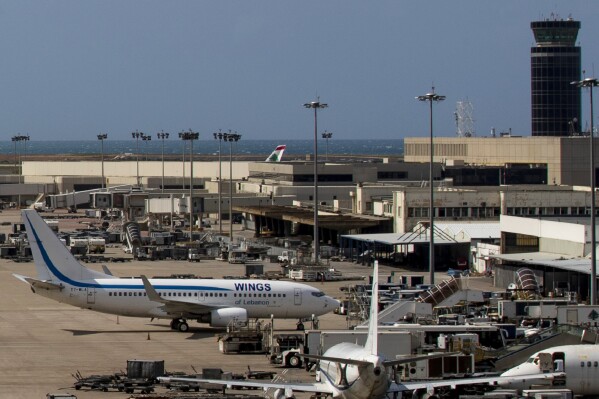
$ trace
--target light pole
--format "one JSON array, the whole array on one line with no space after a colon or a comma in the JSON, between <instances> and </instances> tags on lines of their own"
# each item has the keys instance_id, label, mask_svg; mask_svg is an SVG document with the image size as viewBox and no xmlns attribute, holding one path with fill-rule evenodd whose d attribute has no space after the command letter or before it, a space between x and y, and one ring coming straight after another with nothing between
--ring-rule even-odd
<instances>
[{"instance_id":1,"label":"light pole","mask_svg":"<svg viewBox=\"0 0 599 399\"><path fill-rule=\"evenodd\" d=\"M16 169L18 165L19 180L19 184L21 183L22 177L22 153L23 151L20 144L19 143L18 162L17 159L17 142L19 142L24 141L24 142L29 140L29 135L24 135L18 134L14 136L10 139L14 142L15 160L15 169Z\"/></svg>"},{"instance_id":2,"label":"light pole","mask_svg":"<svg viewBox=\"0 0 599 399\"><path fill-rule=\"evenodd\" d=\"M21 137L24 142L23 161L27 153L27 143L30 139L30 137L29 135L25 135ZM22 162L21 164L21 175L23 179L23 182L24 184L23 168Z\"/></svg>"},{"instance_id":3,"label":"light pole","mask_svg":"<svg viewBox=\"0 0 599 399\"><path fill-rule=\"evenodd\" d=\"M140 186L139 165L139 138L144 136L144 133L137 130L134 132L132 132L132 136L136 141L136 182L137 186Z\"/></svg>"},{"instance_id":4,"label":"light pole","mask_svg":"<svg viewBox=\"0 0 599 399\"><path fill-rule=\"evenodd\" d=\"M19 141L18 136L14 136L10 139L13 141L14 145L14 168L15 174L18 170L17 165L17 141ZM20 182L20 174L19 176L19 184Z\"/></svg>"},{"instance_id":5,"label":"light pole","mask_svg":"<svg viewBox=\"0 0 599 399\"><path fill-rule=\"evenodd\" d=\"M241 134L233 133L232 134L230 130L229 133L223 133L223 139L225 142L229 142L230 146L229 179L229 223L230 225L229 230L230 244L234 243L233 242L233 234L232 201L233 186L232 167L232 150L233 142L239 141L241 137Z\"/></svg>"},{"instance_id":6,"label":"light pole","mask_svg":"<svg viewBox=\"0 0 599 399\"><path fill-rule=\"evenodd\" d=\"M183 146L182 151L182 190L185 190L185 157L186 141L184 140L183 139L184 132L180 132L178 135L180 139L182 139Z\"/></svg>"},{"instance_id":7,"label":"light pole","mask_svg":"<svg viewBox=\"0 0 599 399\"><path fill-rule=\"evenodd\" d=\"M190 128L189 131L181 133L181 137L183 141L190 141L190 177L189 200L189 212L190 234L190 241L192 241L193 217L193 141L199 139L199 132L193 132ZM199 223L200 229L202 226L202 211L200 205L199 219Z\"/></svg>"},{"instance_id":8,"label":"light pole","mask_svg":"<svg viewBox=\"0 0 599 399\"><path fill-rule=\"evenodd\" d=\"M222 208L221 210L222 202L222 198L221 194L222 190L222 174L221 151L221 146L223 138L224 133L219 129L219 133L213 133L214 139L217 139L219 144L218 159L219 166L218 189L218 204L219 234L222 235Z\"/></svg>"},{"instance_id":9,"label":"light pole","mask_svg":"<svg viewBox=\"0 0 599 399\"><path fill-rule=\"evenodd\" d=\"M577 81L570 83L579 87L585 87L589 88L590 100L590 174L591 200L591 218L590 222L591 232L591 267L590 292L590 305L597 305L597 284L596 261L596 216L595 205L596 175L594 155L594 126L593 87L599 86L599 82L597 78L586 78L581 81Z\"/></svg>"},{"instance_id":10,"label":"light pole","mask_svg":"<svg viewBox=\"0 0 599 399\"><path fill-rule=\"evenodd\" d=\"M152 138L151 135L145 135L145 134L141 137L143 141L147 143L147 142L151 141ZM148 159L148 153L149 151L146 144L145 149L145 161L149 160Z\"/></svg>"},{"instance_id":11,"label":"light pole","mask_svg":"<svg viewBox=\"0 0 599 399\"><path fill-rule=\"evenodd\" d=\"M436 94L433 86L432 92L421 96L417 96L416 99L420 101L429 102L430 118L430 154L429 177L429 186L430 190L429 197L429 255L429 272L430 284L434 284L435 259L434 256L434 206L433 202L434 198L433 177L433 161L434 157L433 136L433 103L443 101L447 97Z\"/></svg>"},{"instance_id":12,"label":"light pole","mask_svg":"<svg viewBox=\"0 0 599 399\"><path fill-rule=\"evenodd\" d=\"M99 134L98 133L97 138L101 143L101 164L102 184L102 190L104 190L106 185L105 184L104 162L104 153L103 146L104 140L108 139L107 138L107 134L103 133L105 134Z\"/></svg>"},{"instance_id":13,"label":"light pole","mask_svg":"<svg viewBox=\"0 0 599 399\"><path fill-rule=\"evenodd\" d=\"M169 133L165 133L162 129L161 132L157 133L157 137L161 140L162 144L162 175L161 192L164 193L164 188L165 184L164 177L164 140L169 138Z\"/></svg>"},{"instance_id":14,"label":"light pole","mask_svg":"<svg viewBox=\"0 0 599 399\"><path fill-rule=\"evenodd\" d=\"M322 133L322 138L326 140L326 156L325 161L328 162L328 142L330 138L331 140L333 133L331 132L329 132L325 130L326 131Z\"/></svg>"},{"instance_id":15,"label":"light pole","mask_svg":"<svg viewBox=\"0 0 599 399\"><path fill-rule=\"evenodd\" d=\"M317 167L318 163L318 151L317 128L317 113L318 109L323 109L328 107L329 104L321 103L318 98L317 101L313 101L309 103L305 103L303 107L314 110L314 173L314 192L313 196L314 200L314 241L314 264L318 265L319 263L320 252L319 241L318 210L319 206L318 197L318 171Z\"/></svg>"}]
</instances>

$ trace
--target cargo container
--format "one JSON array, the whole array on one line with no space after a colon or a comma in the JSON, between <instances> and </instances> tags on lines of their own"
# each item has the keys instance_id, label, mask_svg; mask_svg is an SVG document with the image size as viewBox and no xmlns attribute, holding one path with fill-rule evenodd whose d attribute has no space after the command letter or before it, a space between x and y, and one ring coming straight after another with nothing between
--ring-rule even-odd
<instances>
[{"instance_id":1,"label":"cargo container","mask_svg":"<svg viewBox=\"0 0 599 399\"><path fill-rule=\"evenodd\" d=\"M565 324L579 326L599 326L599 306L587 305L570 305L568 306L563 306L557 307L557 324L560 325Z\"/></svg>"}]
</instances>

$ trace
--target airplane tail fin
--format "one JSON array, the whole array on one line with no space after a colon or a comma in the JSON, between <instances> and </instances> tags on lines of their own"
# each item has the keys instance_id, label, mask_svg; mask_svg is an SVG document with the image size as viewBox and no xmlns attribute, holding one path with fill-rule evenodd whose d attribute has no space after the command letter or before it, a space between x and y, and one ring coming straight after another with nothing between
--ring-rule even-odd
<instances>
[{"instance_id":1,"label":"airplane tail fin","mask_svg":"<svg viewBox=\"0 0 599 399\"><path fill-rule=\"evenodd\" d=\"M269 155L265 161L266 162L280 162L282 158L284 152L286 148L286 145L278 145L273 152Z\"/></svg>"},{"instance_id":2,"label":"airplane tail fin","mask_svg":"<svg viewBox=\"0 0 599 399\"><path fill-rule=\"evenodd\" d=\"M72 284L78 280L88 280L98 278L114 278L116 277L89 269L80 264L36 211L31 209L22 210L22 219L26 227L27 234L39 279L43 281L64 282Z\"/></svg>"},{"instance_id":3,"label":"airplane tail fin","mask_svg":"<svg viewBox=\"0 0 599 399\"><path fill-rule=\"evenodd\" d=\"M367 339L365 345L365 349L369 351L373 355L378 355L378 286L379 288L378 279L378 261L375 259L373 269L371 299L369 319Z\"/></svg>"}]
</instances>

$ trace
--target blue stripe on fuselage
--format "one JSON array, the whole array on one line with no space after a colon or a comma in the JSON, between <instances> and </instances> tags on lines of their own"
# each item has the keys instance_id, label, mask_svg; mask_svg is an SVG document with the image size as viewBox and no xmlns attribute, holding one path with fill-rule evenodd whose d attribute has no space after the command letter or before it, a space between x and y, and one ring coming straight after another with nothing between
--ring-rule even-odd
<instances>
[{"instance_id":1,"label":"blue stripe on fuselage","mask_svg":"<svg viewBox=\"0 0 599 399\"><path fill-rule=\"evenodd\" d=\"M76 287L85 288L119 289L134 289L145 290L143 284L104 284L80 282L81 281L74 280L64 275L53 263L38 236L28 216L27 215L28 222L35 240L41 253L43 260L48 268L60 281ZM209 291L231 291L230 289L206 286L188 286L166 285L153 285L154 288L158 290L186 290Z\"/></svg>"}]
</instances>

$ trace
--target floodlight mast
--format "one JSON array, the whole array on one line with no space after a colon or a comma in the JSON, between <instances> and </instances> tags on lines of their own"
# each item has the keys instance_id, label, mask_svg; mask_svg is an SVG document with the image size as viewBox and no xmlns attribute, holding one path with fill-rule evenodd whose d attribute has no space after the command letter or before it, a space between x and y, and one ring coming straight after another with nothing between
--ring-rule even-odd
<instances>
[{"instance_id":1,"label":"floodlight mast","mask_svg":"<svg viewBox=\"0 0 599 399\"><path fill-rule=\"evenodd\" d=\"M133 132L132 131L132 136L136 141L136 182L137 186L140 186L139 163L139 138L143 138L144 137L144 133L137 130Z\"/></svg>"},{"instance_id":2,"label":"floodlight mast","mask_svg":"<svg viewBox=\"0 0 599 399\"><path fill-rule=\"evenodd\" d=\"M238 142L241 138L241 134L237 134L237 132L232 132L229 129L229 133L223 133L223 139L225 142L229 142L230 147L229 174L229 241L232 248L233 240L233 207L232 203L233 197L233 186L232 163L232 154L233 142Z\"/></svg>"},{"instance_id":3,"label":"floodlight mast","mask_svg":"<svg viewBox=\"0 0 599 399\"><path fill-rule=\"evenodd\" d=\"M313 196L314 202L314 229L313 248L314 252L313 256L314 264L319 265L320 255L319 235L318 212L319 205L318 196L318 171L317 167L318 163L318 149L317 130L318 132L317 113L318 109L323 109L328 107L327 103L321 103L318 98L317 101L313 101L309 103L305 103L303 107L314 110L314 187L314 192Z\"/></svg>"},{"instance_id":4,"label":"floodlight mast","mask_svg":"<svg viewBox=\"0 0 599 399\"><path fill-rule=\"evenodd\" d=\"M333 133L325 130L322 134L322 138L325 139L326 147L326 153L325 162L328 162L328 155L329 151L328 146L329 139L331 139L333 135Z\"/></svg>"},{"instance_id":5,"label":"floodlight mast","mask_svg":"<svg viewBox=\"0 0 599 399\"><path fill-rule=\"evenodd\" d=\"M219 144L218 161L219 165L218 198L218 204L219 234L222 235L222 163L221 158L222 146L221 146L223 138L224 132L223 134L220 128L218 133L213 133L214 139L218 140Z\"/></svg>"},{"instance_id":6,"label":"floodlight mast","mask_svg":"<svg viewBox=\"0 0 599 399\"><path fill-rule=\"evenodd\" d=\"M584 80L571 82L571 84L581 88L589 88L590 102L590 130L589 134L590 144L590 176L591 198L590 226L591 232L591 276L589 288L590 292L590 305L597 305L597 299L596 244L596 208L595 204L596 190L596 175L594 155L594 121L593 88L599 85L599 80L596 78L585 78Z\"/></svg>"},{"instance_id":7,"label":"floodlight mast","mask_svg":"<svg viewBox=\"0 0 599 399\"><path fill-rule=\"evenodd\" d=\"M106 140L108 136L104 133L97 135L97 139L101 142L101 161L102 187L101 185L102 190L104 190L106 186L105 182L104 163L104 140Z\"/></svg>"},{"instance_id":8,"label":"floodlight mast","mask_svg":"<svg viewBox=\"0 0 599 399\"><path fill-rule=\"evenodd\" d=\"M199 139L199 133L192 131L190 128L187 132L183 131L179 135L183 141L190 141L190 173L189 204L190 242L193 241L193 176L193 141ZM200 230L202 227L202 212L201 205L200 203L199 218L199 222Z\"/></svg>"},{"instance_id":9,"label":"floodlight mast","mask_svg":"<svg viewBox=\"0 0 599 399\"><path fill-rule=\"evenodd\" d=\"M164 143L165 139L168 139L170 134L161 130L161 132L158 132L157 135L158 139L160 139L162 143L162 177L161 188L161 192L164 193L165 180L164 177L165 174L164 169Z\"/></svg>"},{"instance_id":10,"label":"floodlight mast","mask_svg":"<svg viewBox=\"0 0 599 399\"><path fill-rule=\"evenodd\" d=\"M434 148L433 143L433 103L445 100L445 96L435 93L435 88L432 86L432 92L416 97L417 100L424 102L429 102L430 128L430 153L429 176L429 190L430 188L429 197L429 276L430 284L434 284L435 259L434 256L434 202L433 173Z\"/></svg>"}]
</instances>

